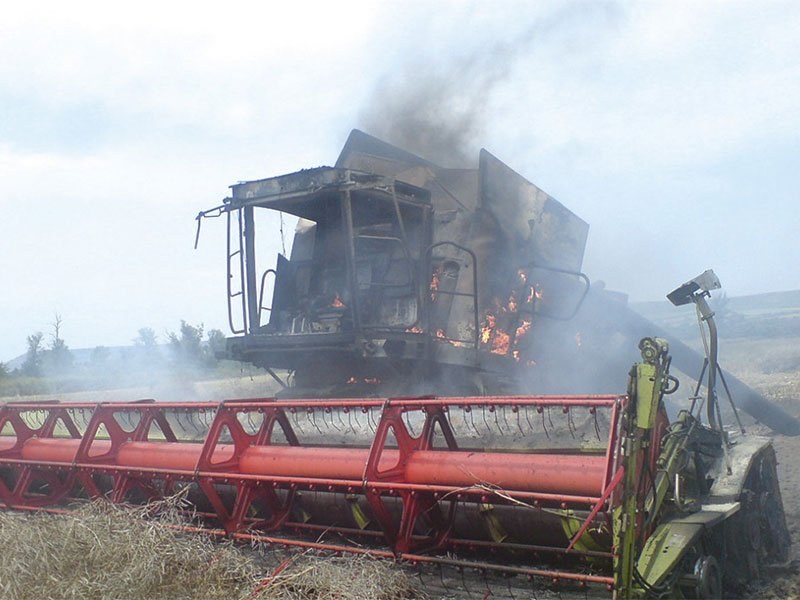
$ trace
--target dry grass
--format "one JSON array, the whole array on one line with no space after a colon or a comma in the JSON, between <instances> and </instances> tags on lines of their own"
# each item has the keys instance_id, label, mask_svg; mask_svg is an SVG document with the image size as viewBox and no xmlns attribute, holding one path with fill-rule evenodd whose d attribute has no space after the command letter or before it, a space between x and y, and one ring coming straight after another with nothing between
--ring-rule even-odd
<instances>
[{"instance_id":1,"label":"dry grass","mask_svg":"<svg viewBox=\"0 0 800 600\"><path fill-rule=\"evenodd\" d=\"M401 569L389 562L375 559L365 555L354 556L332 557L323 558L308 556L299 557L291 566L267 581L263 588L263 598L286 600L292 599L313 600L360 600L364 599L397 600L422 597L412 585L408 575Z\"/></svg>"},{"instance_id":2,"label":"dry grass","mask_svg":"<svg viewBox=\"0 0 800 600\"><path fill-rule=\"evenodd\" d=\"M292 555L277 557L266 550L237 546L202 535L184 533L171 526L181 522L173 501L153 507L126 508L99 501L78 508L74 513L65 515L0 512L0 597L12 599L143 599L160 598L183 599L195 598L212 599L342 599L370 598L392 600L416 597L407 574L390 563L366 557L340 558Z\"/></svg>"}]
</instances>

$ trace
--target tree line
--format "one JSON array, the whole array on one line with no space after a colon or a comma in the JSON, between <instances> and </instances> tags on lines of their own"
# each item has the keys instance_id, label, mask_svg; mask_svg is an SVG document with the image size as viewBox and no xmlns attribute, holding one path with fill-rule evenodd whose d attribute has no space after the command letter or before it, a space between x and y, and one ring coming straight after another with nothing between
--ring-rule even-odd
<instances>
[{"instance_id":1,"label":"tree line","mask_svg":"<svg viewBox=\"0 0 800 600\"><path fill-rule=\"evenodd\" d=\"M167 331L162 340L151 327L140 327L130 346L113 350L105 346L95 346L88 357L78 361L63 336L63 318L56 313L47 335L39 330L27 336L27 348L23 363L14 370L0 361L0 396L34 394L46 391L73 391L97 388L116 382L122 385L150 383L171 373L178 373L182 377L199 378L215 374L221 366L216 353L225 348L225 335L218 329L205 330L203 324L193 325L181 319L178 331Z\"/></svg>"}]
</instances>

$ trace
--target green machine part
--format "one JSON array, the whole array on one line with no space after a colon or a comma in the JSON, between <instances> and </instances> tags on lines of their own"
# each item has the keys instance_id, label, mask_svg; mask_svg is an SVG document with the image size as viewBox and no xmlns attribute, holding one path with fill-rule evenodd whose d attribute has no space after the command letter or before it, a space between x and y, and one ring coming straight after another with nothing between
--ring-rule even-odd
<instances>
[{"instance_id":1,"label":"green machine part","mask_svg":"<svg viewBox=\"0 0 800 600\"><path fill-rule=\"evenodd\" d=\"M641 473L665 390L670 383L669 370L668 342L659 338L644 338L639 345L643 360L632 368L629 381L629 401L625 426L625 435L622 442L622 460L625 470L621 503L614 509L613 520L615 598L623 599L641 597L644 590L637 583L637 550L644 514L644 503L638 492Z\"/></svg>"},{"instance_id":2,"label":"green machine part","mask_svg":"<svg viewBox=\"0 0 800 600\"><path fill-rule=\"evenodd\" d=\"M692 500L678 498L676 482L675 494L671 484L683 475L691 457L690 446L714 447L722 451L723 438L721 432L703 427L688 411L682 411L668 429L655 466L655 472L646 490L642 490L642 476L645 471L644 463L650 456L651 444L659 442L652 438L664 394L672 391L667 342L657 338L644 338L640 344L644 361L632 368L629 384L629 405L623 442L622 459L625 470L621 503L614 510L614 557L615 598L623 599L680 594L680 589L689 586L696 597L714 597L717 578L704 574L695 581L678 582L680 563L705 532L738 512L741 503L735 501L700 505ZM719 565L700 565L696 568L716 569L718 577ZM666 510L671 500L673 508Z\"/></svg>"}]
</instances>

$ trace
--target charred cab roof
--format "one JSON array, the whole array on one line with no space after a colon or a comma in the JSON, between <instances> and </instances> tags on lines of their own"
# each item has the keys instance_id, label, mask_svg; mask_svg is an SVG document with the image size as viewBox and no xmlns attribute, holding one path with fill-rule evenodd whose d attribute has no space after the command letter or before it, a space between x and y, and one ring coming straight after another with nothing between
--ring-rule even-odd
<instances>
[{"instance_id":1,"label":"charred cab roof","mask_svg":"<svg viewBox=\"0 0 800 600\"><path fill-rule=\"evenodd\" d=\"M401 203L422 204L430 205L430 191L398 180L392 177L348 169L332 167L319 167L259 180L242 182L231 186L232 195L224 201L229 211L248 206L269 208L312 220L318 219L325 203L344 193L351 193L356 200L362 196Z\"/></svg>"}]
</instances>

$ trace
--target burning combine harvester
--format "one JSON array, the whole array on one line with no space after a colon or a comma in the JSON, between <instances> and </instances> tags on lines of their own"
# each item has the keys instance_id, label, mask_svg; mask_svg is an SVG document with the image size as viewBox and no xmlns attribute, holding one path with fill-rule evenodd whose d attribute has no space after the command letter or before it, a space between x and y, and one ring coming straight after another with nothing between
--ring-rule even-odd
<instances>
[{"instance_id":1,"label":"burning combine harvester","mask_svg":"<svg viewBox=\"0 0 800 600\"><path fill-rule=\"evenodd\" d=\"M582 220L485 151L481 152L479 169L445 169L356 131L352 134L335 168L324 167L234 186L229 202L203 215L226 214L230 218L229 261L231 329L245 336L229 339L229 356L270 370L284 369L293 373L293 387L285 395L362 396L428 394L480 395L521 391L522 373L548 360L533 337L548 335L547 322L572 319L588 290L588 280L580 271L588 227ZM261 256L256 249L259 215L267 209L299 217L290 259L279 255L276 269L260 269ZM271 306L264 306L265 289L274 284ZM272 230L263 238L274 245Z\"/></svg>"},{"instance_id":2,"label":"burning combine harvester","mask_svg":"<svg viewBox=\"0 0 800 600\"><path fill-rule=\"evenodd\" d=\"M723 428L716 381L746 410L782 433L798 433L798 424L717 366L715 320L704 299L719 283L710 271L669 295L674 304L695 304L712 338L706 361L681 344L668 345L656 328L627 309L623 298L592 285L580 271L588 226L568 209L482 150L478 169L446 169L355 130L335 165L234 185L230 199L197 217L225 216L228 223L228 297L231 329L226 356L267 369L282 386L276 397L211 403L7 404L0 413L0 501L14 509L53 507L81 498L106 497L117 503L162 498L184 488L202 525L221 535L300 547L398 558L414 565L480 571L487 578L530 580L534 586L609 590L617 597L714 597L758 577L765 564L786 559L789 543L776 474L775 454L769 439ZM279 254L276 267L257 248L257 239L276 245L274 210L299 218L289 258ZM673 364L686 373L703 369L689 403L670 420L664 398L679 386L669 369Z\"/></svg>"}]
</instances>

